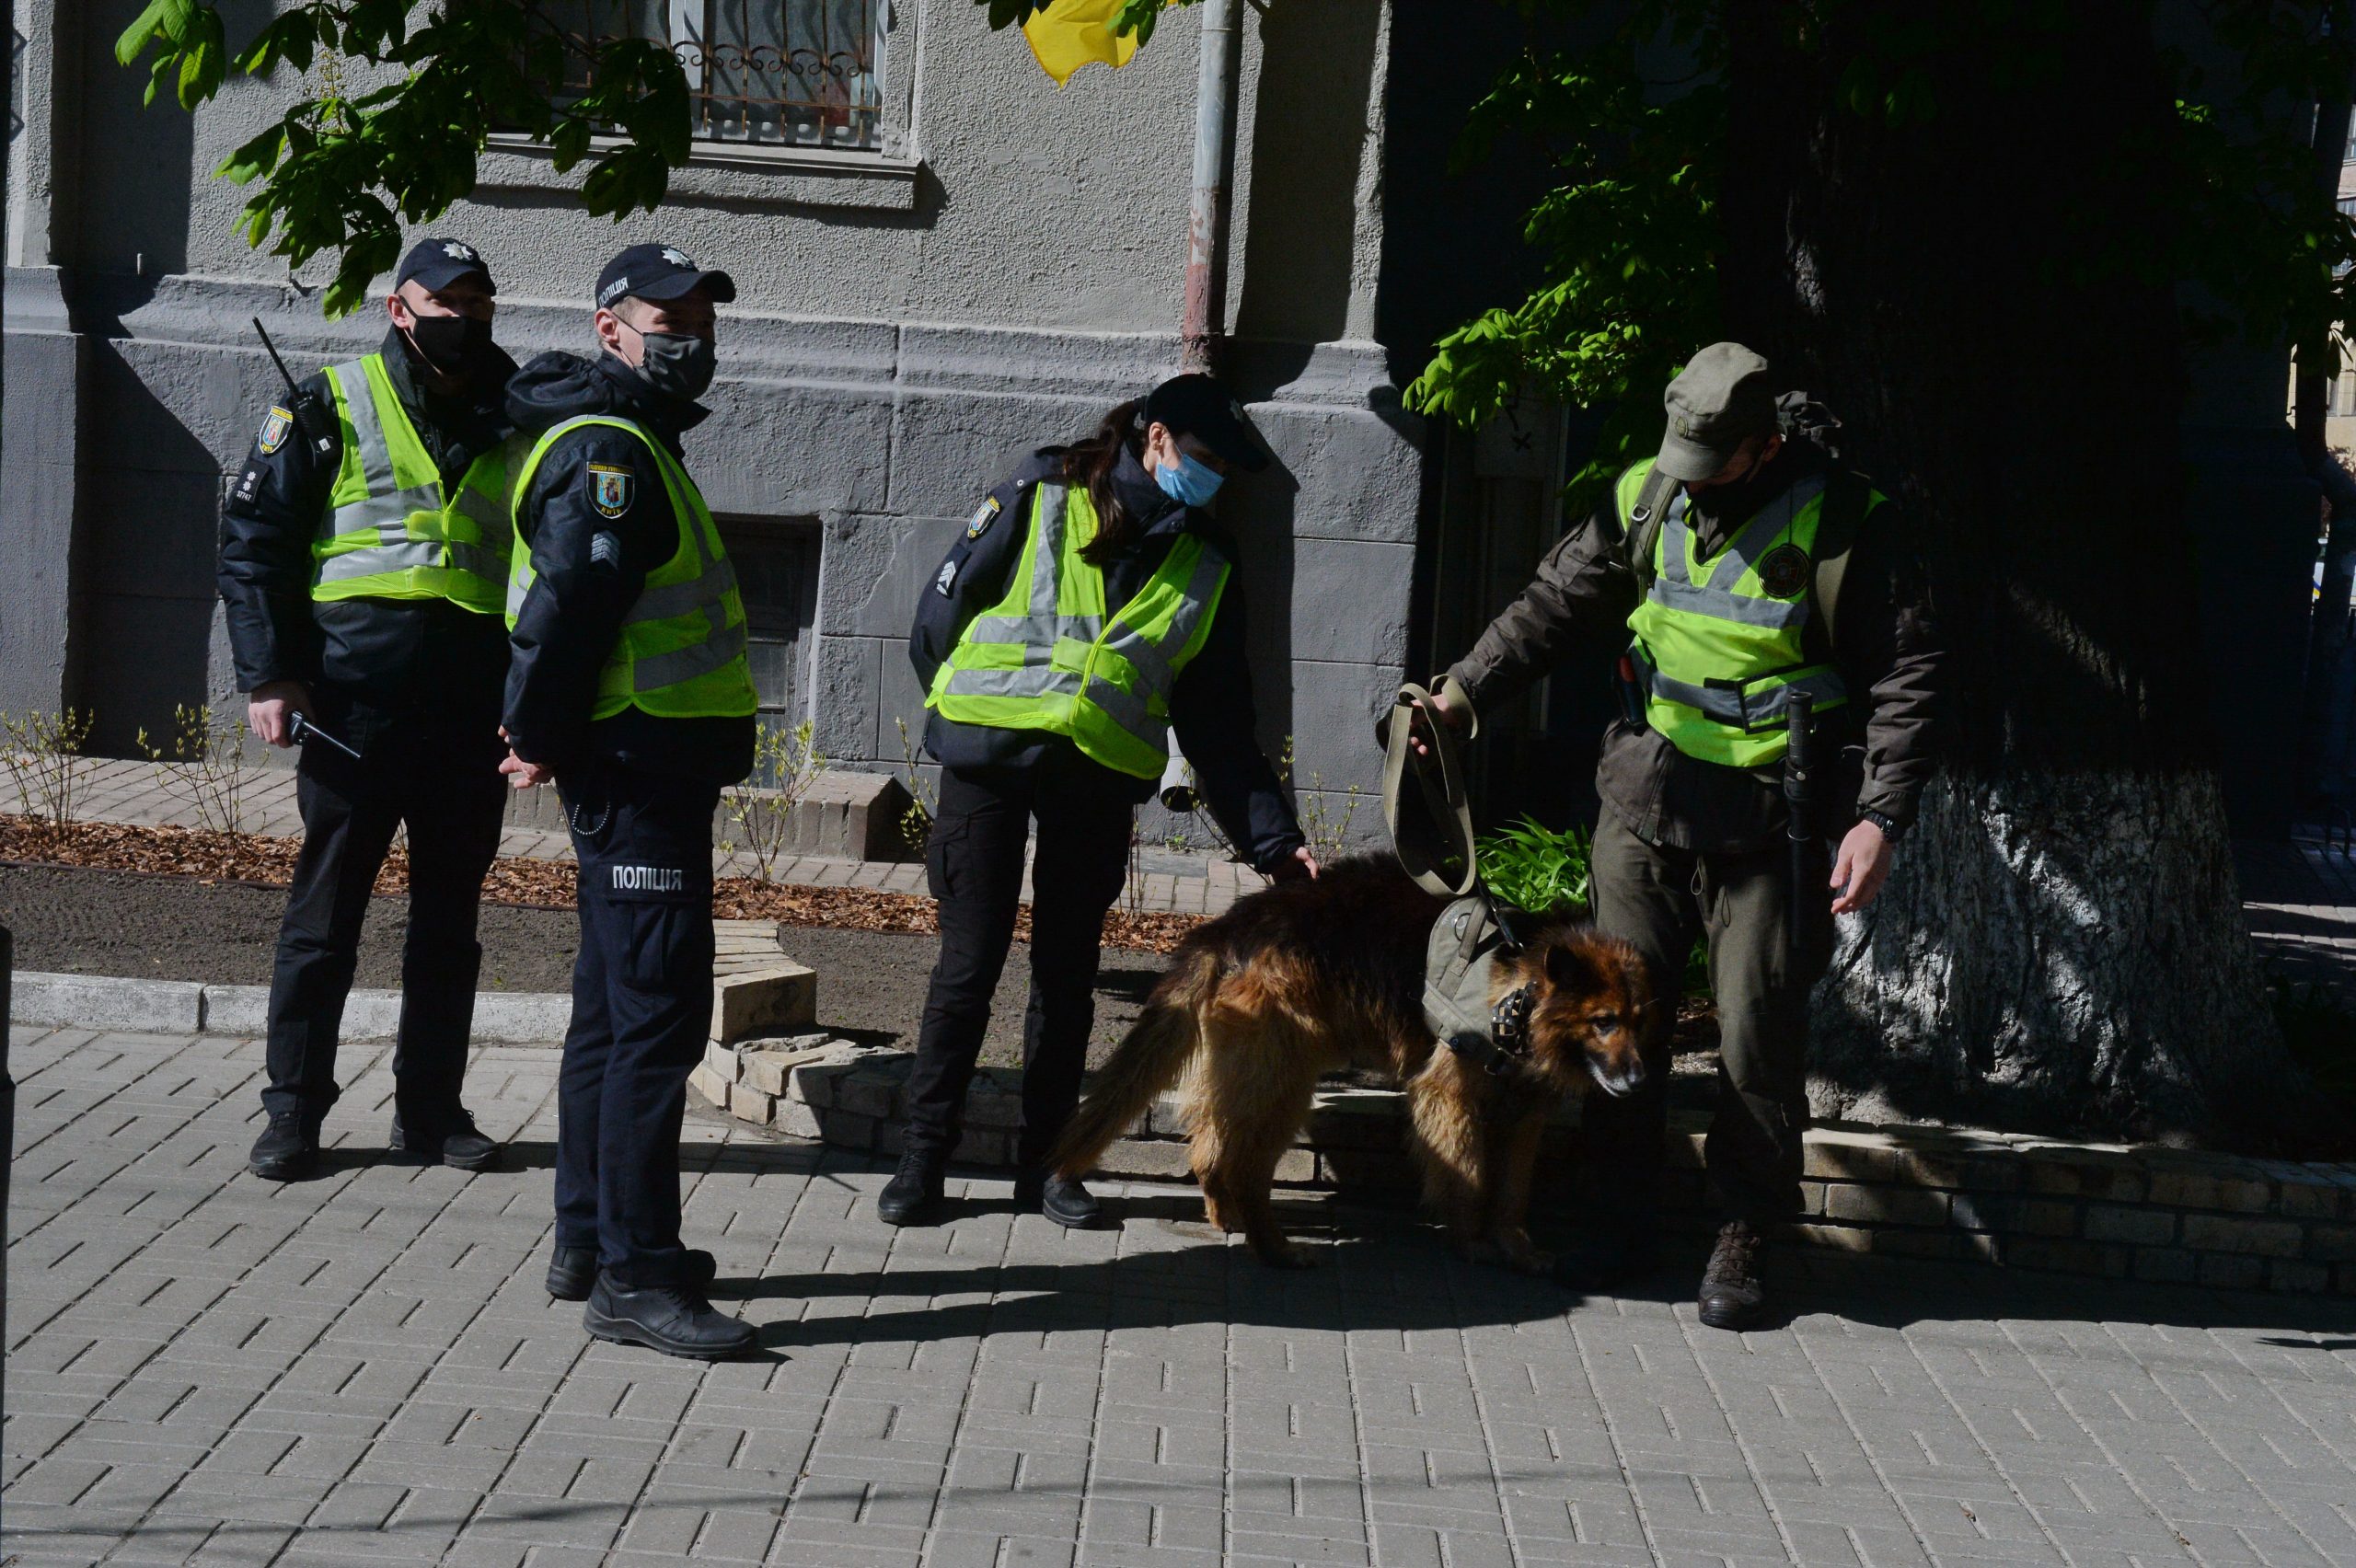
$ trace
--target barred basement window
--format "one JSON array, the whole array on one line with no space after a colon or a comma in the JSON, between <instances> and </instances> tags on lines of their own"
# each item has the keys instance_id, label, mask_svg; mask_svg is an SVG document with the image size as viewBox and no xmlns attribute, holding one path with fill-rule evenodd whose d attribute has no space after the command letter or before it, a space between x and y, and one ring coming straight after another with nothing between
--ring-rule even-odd
<instances>
[{"instance_id":1,"label":"barred basement window","mask_svg":"<svg viewBox=\"0 0 2356 1568\"><path fill-rule=\"evenodd\" d=\"M693 98L694 132L700 141L762 146L878 150L881 146L883 34L891 0L539 0L538 12L567 35L578 52L568 52L566 87L586 86L589 59L600 44L620 38L668 42L684 65Z\"/></svg>"}]
</instances>

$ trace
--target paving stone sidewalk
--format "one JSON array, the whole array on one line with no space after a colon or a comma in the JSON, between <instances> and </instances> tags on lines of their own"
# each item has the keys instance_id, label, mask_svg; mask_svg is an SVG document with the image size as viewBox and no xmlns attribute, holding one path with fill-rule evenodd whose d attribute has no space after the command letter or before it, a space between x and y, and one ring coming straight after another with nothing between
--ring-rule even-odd
<instances>
[{"instance_id":1,"label":"paving stone sidewalk","mask_svg":"<svg viewBox=\"0 0 2356 1568\"><path fill-rule=\"evenodd\" d=\"M1184 1189L1131 1186L1121 1230L1074 1234L1006 1212L1003 1182L963 1182L968 1212L947 1228L892 1233L870 1215L882 1170L703 1119L691 1122L689 1234L719 1252L722 1302L761 1326L764 1359L704 1367L591 1342L537 1285L549 1238L552 1052L483 1049L469 1090L487 1127L515 1140L509 1171L478 1176L385 1163L386 1061L354 1050L325 1178L282 1188L243 1175L260 1059L251 1042L60 1032L17 1036L19 1123L9 1233L4 1549L24 1563L649 1563L1207 1568L1216 1563L1530 1568L1553 1563L2356 1564L2356 1317L2343 1302L2102 1286L2015 1273L1791 1260L1786 1321L1742 1337L1698 1327L1679 1271L1625 1298L1587 1298L1456 1262L1403 1216L1301 1206L1320 1268L1276 1274L1201 1231Z\"/></svg>"}]
</instances>

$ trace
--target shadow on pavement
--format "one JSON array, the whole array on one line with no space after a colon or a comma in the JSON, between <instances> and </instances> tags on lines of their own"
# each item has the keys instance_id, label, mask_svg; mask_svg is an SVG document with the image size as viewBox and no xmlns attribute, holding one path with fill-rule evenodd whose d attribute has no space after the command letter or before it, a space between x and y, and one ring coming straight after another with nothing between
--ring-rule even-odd
<instances>
[{"instance_id":1,"label":"shadow on pavement","mask_svg":"<svg viewBox=\"0 0 2356 1568\"><path fill-rule=\"evenodd\" d=\"M1107 1201L1112 1224L1156 1228L1188 1244L1134 1249L1118 1259L1004 1265L988 1271L895 1267L881 1274L784 1275L721 1282L714 1295L742 1300L874 1297L972 1297L986 1289L996 1299L876 1311L861 1319L861 1338L921 1340L964 1334L1069 1328L1082 1302L1112 1310L1114 1324L1220 1322L1282 1328L1335 1325L1408 1332L1507 1326L1555 1318L1590 1299L1553 1282L1461 1262L1415 1212L1341 1201L1327 1193L1278 1193L1277 1215L1318 1262L1307 1270L1271 1270L1203 1224L1200 1200L1184 1185ZM2346 1334L2350 1307L2346 1300L2098 1279L1969 1264L1782 1249L1769 1252L1770 1317L1755 1332L1783 1332L1817 1317L1893 1330L1936 1322L2101 1321L2201 1329L2268 1329L2304 1335ZM687 1171L845 1178L887 1172L885 1161L803 1144L743 1141L687 1146ZM1661 1267L1606 1299L1629 1307L1671 1308L1687 1319L1709 1245L1706 1232L1689 1229L1663 1237ZM770 1349L839 1340L841 1323L823 1319L768 1325L762 1343ZM950 1201L944 1227L1007 1216L1007 1197L989 1193ZM521 1139L505 1147L505 1170L552 1166L553 1144ZM2356 1339L2299 1337L2259 1340L2289 1349L2356 1349ZM1009 1182L1007 1170L953 1167L952 1181ZM360 1150L360 1164L384 1152Z\"/></svg>"}]
</instances>

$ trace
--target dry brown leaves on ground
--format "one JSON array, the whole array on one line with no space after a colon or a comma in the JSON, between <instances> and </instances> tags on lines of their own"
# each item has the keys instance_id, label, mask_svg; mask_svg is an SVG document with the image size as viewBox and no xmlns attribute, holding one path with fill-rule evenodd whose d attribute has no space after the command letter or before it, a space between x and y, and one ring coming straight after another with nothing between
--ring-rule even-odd
<instances>
[{"instance_id":1,"label":"dry brown leaves on ground","mask_svg":"<svg viewBox=\"0 0 2356 1568\"><path fill-rule=\"evenodd\" d=\"M53 824L25 816L0 814L0 861L57 866L283 886L290 881L301 841L175 827L95 823ZM938 930L936 906L930 897L865 889L766 883L747 877L721 878L713 893L717 917L878 932L930 934ZM575 898L576 869L572 861L503 858L495 861L483 887L488 902L570 908ZM1107 917L1104 940L1112 946L1166 954L1202 917L1115 910ZM374 886L378 894L398 894L407 890L408 857L398 849L389 856ZM1028 906L1018 914L1017 938L1028 939Z\"/></svg>"}]
</instances>

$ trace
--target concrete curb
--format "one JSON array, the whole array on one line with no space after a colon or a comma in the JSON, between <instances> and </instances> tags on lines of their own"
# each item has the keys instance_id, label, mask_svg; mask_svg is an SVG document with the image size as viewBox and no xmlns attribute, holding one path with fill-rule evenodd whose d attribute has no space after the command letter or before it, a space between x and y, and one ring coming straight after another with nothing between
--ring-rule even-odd
<instances>
[{"instance_id":1,"label":"concrete curb","mask_svg":"<svg viewBox=\"0 0 2356 1568\"><path fill-rule=\"evenodd\" d=\"M202 1032L261 1036L266 1031L268 987L65 974L19 973L14 977L13 1025L150 1032ZM471 1039L478 1043L560 1044L572 1017L570 995L536 993L484 993L477 996ZM398 1030L401 997L398 991L358 989L351 992L343 1016L341 1037L353 1041L391 1039Z\"/></svg>"}]
</instances>

